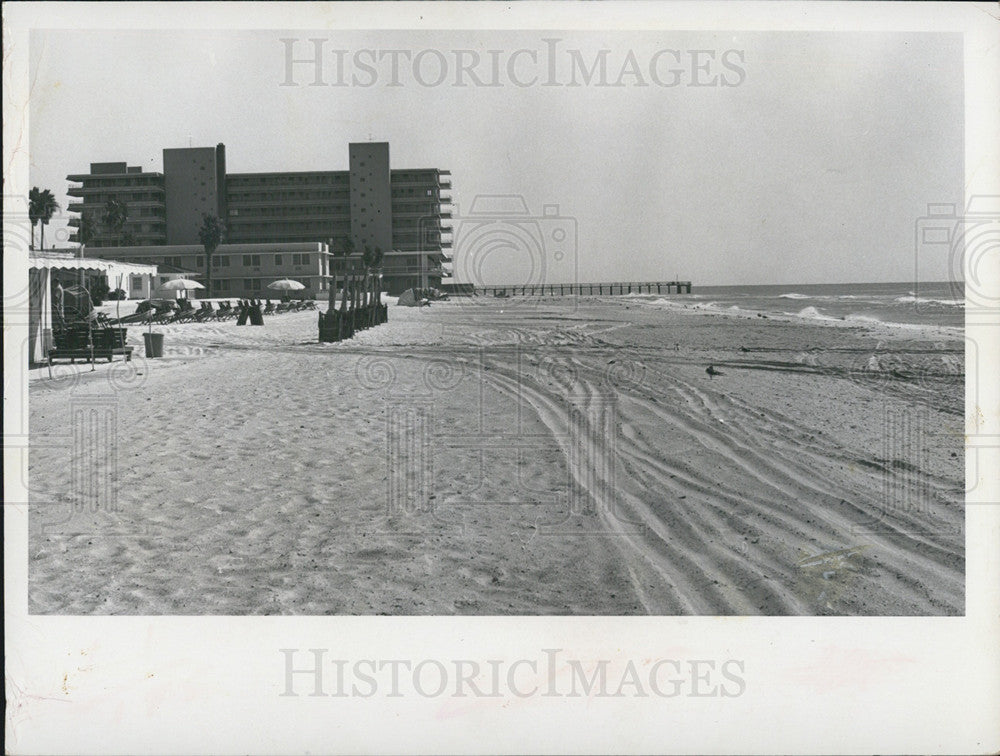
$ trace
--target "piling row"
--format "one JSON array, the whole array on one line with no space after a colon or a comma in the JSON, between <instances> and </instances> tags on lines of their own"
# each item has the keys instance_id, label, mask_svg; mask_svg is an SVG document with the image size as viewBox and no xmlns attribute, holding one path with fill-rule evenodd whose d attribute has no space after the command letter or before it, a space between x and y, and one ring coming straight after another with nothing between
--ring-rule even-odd
<instances>
[{"instance_id":1,"label":"piling row","mask_svg":"<svg viewBox=\"0 0 1000 756\"><path fill-rule=\"evenodd\" d=\"M629 282L560 284L472 287L471 293L475 295L492 296L531 296L590 295L661 294L691 294L691 281L670 281L668 282Z\"/></svg>"}]
</instances>

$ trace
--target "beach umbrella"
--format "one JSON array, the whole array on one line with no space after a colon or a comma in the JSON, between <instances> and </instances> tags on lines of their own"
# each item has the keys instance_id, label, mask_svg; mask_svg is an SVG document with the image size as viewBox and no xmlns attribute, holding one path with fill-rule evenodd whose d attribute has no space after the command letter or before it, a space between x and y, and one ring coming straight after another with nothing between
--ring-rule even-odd
<instances>
[{"instance_id":1,"label":"beach umbrella","mask_svg":"<svg viewBox=\"0 0 1000 756\"><path fill-rule=\"evenodd\" d=\"M156 291L160 292L173 291L186 291L200 289L205 289L203 285L193 280L181 278L168 281L158 287Z\"/></svg>"},{"instance_id":2,"label":"beach umbrella","mask_svg":"<svg viewBox=\"0 0 1000 756\"><path fill-rule=\"evenodd\" d=\"M279 279L267 285L268 289L284 291L296 291L306 289L305 285L297 281L289 279Z\"/></svg>"}]
</instances>

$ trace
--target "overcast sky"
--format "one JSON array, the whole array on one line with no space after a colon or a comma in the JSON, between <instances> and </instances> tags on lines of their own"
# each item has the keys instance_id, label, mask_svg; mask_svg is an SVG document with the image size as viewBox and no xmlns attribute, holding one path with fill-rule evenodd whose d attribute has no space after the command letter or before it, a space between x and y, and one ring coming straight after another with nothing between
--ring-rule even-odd
<instances>
[{"instance_id":1,"label":"overcast sky","mask_svg":"<svg viewBox=\"0 0 1000 756\"><path fill-rule=\"evenodd\" d=\"M958 35L910 34L596 32L166 32L42 31L32 33L31 183L53 191L65 208L67 174L87 171L90 162L119 161L161 171L163 147L226 145L229 172L347 169L349 141L389 141L393 168L436 167L452 170L456 216L455 274L470 269L462 254L483 254L463 242L472 229L473 200L480 195L520 195L530 211L515 238L542 239L537 252L498 249L485 258L480 274L490 283L520 282L538 254L551 281L688 280L704 285L914 280L914 224L930 203L964 203L962 43ZM320 37L322 87L309 60L287 69L285 38L291 38L294 59L312 59ZM948 278L947 260L921 259L921 280ZM542 218L545 205L558 205L558 218ZM551 236L558 228L567 235L557 245ZM59 220L46 234L58 239Z\"/></svg>"}]
</instances>

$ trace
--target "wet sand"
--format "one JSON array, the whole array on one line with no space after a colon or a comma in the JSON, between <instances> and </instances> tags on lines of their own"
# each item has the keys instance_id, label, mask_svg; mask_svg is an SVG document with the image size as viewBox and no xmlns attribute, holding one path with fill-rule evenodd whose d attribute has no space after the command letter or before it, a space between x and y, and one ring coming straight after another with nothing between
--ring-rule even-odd
<instances>
[{"instance_id":1,"label":"wet sand","mask_svg":"<svg viewBox=\"0 0 1000 756\"><path fill-rule=\"evenodd\" d=\"M227 322L156 327L167 336L164 360L142 359L140 327L128 333L138 352L132 367L61 366L54 381L34 370L31 385L29 608L35 614L576 614L955 615L964 612L964 346L960 332L708 313L638 297L458 300L420 309L390 307L390 322L341 344L317 345L315 311L278 315L258 329Z\"/></svg>"}]
</instances>

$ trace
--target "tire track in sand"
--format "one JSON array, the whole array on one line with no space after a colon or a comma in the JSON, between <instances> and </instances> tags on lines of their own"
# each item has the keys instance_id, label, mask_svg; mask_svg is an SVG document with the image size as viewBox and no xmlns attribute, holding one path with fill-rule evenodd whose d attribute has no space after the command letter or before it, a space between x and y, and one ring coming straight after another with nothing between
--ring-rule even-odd
<instances>
[{"instance_id":1,"label":"tire track in sand","mask_svg":"<svg viewBox=\"0 0 1000 756\"><path fill-rule=\"evenodd\" d=\"M571 396L581 411L577 432L585 434L587 453L575 456L565 440L560 444L575 482L592 501L623 554L648 612L812 614L817 610L795 592L802 574L796 557L841 545L861 521L879 520L878 505L866 500L880 481L875 473L861 472L871 480L852 484L850 478L833 479L820 472L820 461L829 461L835 450L812 445L805 450L788 442L790 429L800 436L810 430L781 417L773 432L754 419L755 410L670 375L672 393L681 401L666 403L641 396L636 392L619 395L622 425L613 449L617 463L630 476L617 481L616 501L602 494L613 481L601 477L599 458L612 448L588 418L596 402L606 394L594 376L598 370L571 355L572 367L554 388L526 381L501 360L490 360L486 378L508 394L528 402L557 439L566 439L569 425L564 401ZM877 574L858 575L856 590L919 612L956 611L965 585L953 545L920 538L908 529L919 522L903 513L899 524L882 519L883 532L868 535L865 544L896 572L892 597ZM702 455L736 466L752 492L719 482L694 467L657 456L655 447L633 430L636 421L652 419L675 430L702 449ZM943 583L947 600L931 599L925 583ZM844 607L861 612L867 602L849 599ZM650 495L651 490L669 493L676 501ZM641 530L629 529L622 519L641 524ZM543 342L536 335L524 341Z\"/></svg>"}]
</instances>

